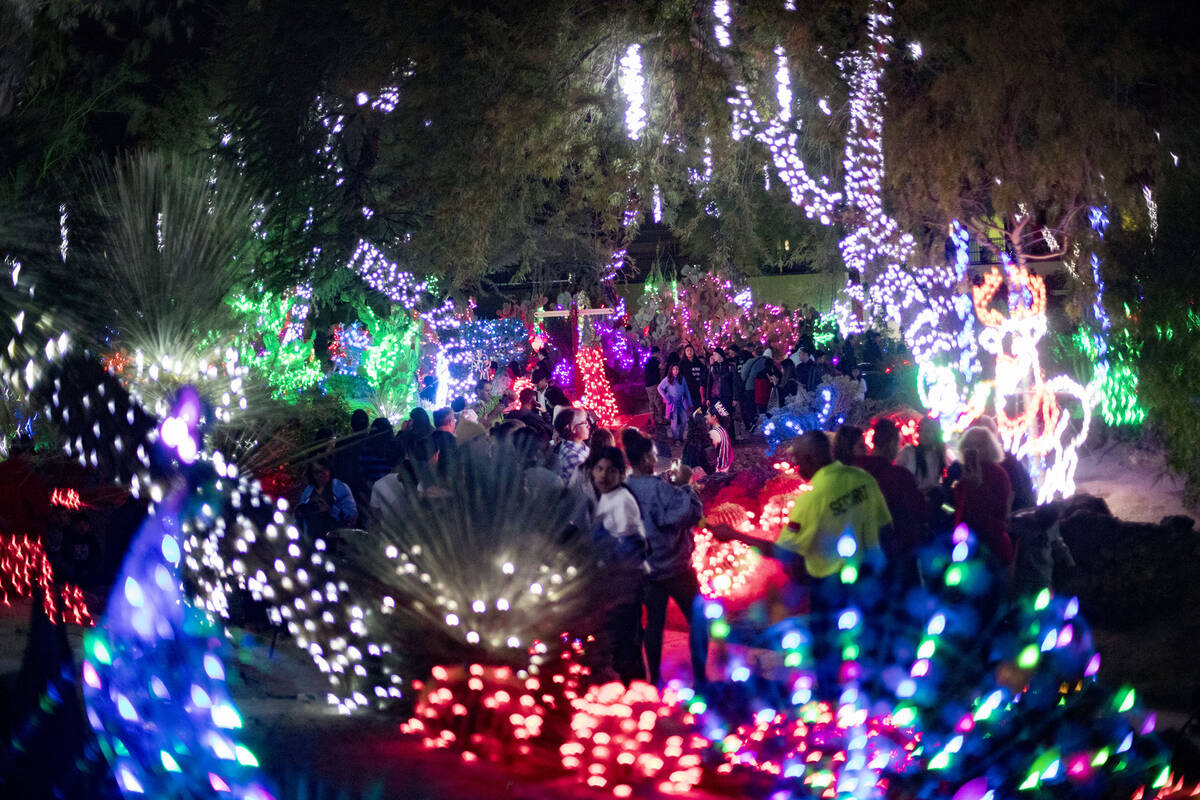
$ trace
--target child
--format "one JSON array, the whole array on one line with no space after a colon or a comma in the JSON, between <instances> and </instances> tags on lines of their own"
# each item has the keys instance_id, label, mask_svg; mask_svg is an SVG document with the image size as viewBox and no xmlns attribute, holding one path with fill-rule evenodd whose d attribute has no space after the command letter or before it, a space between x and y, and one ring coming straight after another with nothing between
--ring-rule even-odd
<instances>
[{"instance_id":1,"label":"child","mask_svg":"<svg viewBox=\"0 0 1200 800\"><path fill-rule=\"evenodd\" d=\"M645 570L646 540L642 519L636 499L625 484L626 464L624 454L616 447L605 447L594 454L591 479L596 499L592 520L592 534L609 554L605 560L617 581L628 581L630 591L622 594L609 614L605 627L611 647L613 666L622 681L629 684L632 680L645 680L645 668L641 656L640 637L641 631L642 579Z\"/></svg>"}]
</instances>

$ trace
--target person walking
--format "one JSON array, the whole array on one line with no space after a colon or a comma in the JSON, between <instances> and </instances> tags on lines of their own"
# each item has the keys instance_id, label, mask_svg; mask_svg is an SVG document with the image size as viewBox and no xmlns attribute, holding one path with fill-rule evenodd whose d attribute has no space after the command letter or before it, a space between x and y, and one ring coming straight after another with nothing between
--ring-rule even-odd
<instances>
[{"instance_id":1,"label":"person walking","mask_svg":"<svg viewBox=\"0 0 1200 800\"><path fill-rule=\"evenodd\" d=\"M665 424L664 403L658 391L658 386L662 378L662 369L659 346L655 345L651 349L650 354L643 368L644 376L644 384L648 402L652 425Z\"/></svg>"},{"instance_id":2,"label":"person walking","mask_svg":"<svg viewBox=\"0 0 1200 800\"><path fill-rule=\"evenodd\" d=\"M668 369L667 376L658 384L658 391L664 402L672 438L677 443L682 442L685 434L687 421L693 402L687 385L681 375L680 364L673 364Z\"/></svg>"},{"instance_id":3,"label":"person walking","mask_svg":"<svg viewBox=\"0 0 1200 800\"><path fill-rule=\"evenodd\" d=\"M596 499L592 516L592 535L606 553L605 561L618 592L616 600L606 619L604 633L614 670L626 685L635 680L645 680L646 674L641 651L641 621L644 589L643 582L648 570L646 536L637 500L625 483L627 461L623 453L615 447L608 447L595 454L591 475L592 492Z\"/></svg>"}]
</instances>

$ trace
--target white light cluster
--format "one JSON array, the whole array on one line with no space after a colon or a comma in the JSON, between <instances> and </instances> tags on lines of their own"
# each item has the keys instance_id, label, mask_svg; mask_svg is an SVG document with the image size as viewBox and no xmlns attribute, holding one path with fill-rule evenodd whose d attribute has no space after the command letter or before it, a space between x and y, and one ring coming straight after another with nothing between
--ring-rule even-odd
<instances>
[{"instance_id":1,"label":"white light cluster","mask_svg":"<svg viewBox=\"0 0 1200 800\"><path fill-rule=\"evenodd\" d=\"M220 479L215 486L223 495L224 505L203 504L195 515L182 521L180 530L184 553L182 565L189 583L197 589L191 601L208 612L228 618L230 597L238 590L248 591L254 599L267 603L270 621L286 628L298 647L307 652L332 687L325 698L342 713L348 713L377 700L400 697L401 680L390 664L391 645L368 639L367 626L372 612L353 605L347 582L342 579L323 539L301 546L301 532L291 517L286 499L273 500L262 492L257 480L240 475L236 466L227 462L219 451L200 455L211 462ZM367 670L366 657L378 656L378 669Z\"/></svg>"},{"instance_id":2,"label":"white light cluster","mask_svg":"<svg viewBox=\"0 0 1200 800\"><path fill-rule=\"evenodd\" d=\"M371 288L383 294L394 302L409 308L415 307L429 289L429 283L400 268L398 264L390 260L375 246L365 240L360 240L348 264L349 268L363 278Z\"/></svg>"},{"instance_id":3,"label":"white light cluster","mask_svg":"<svg viewBox=\"0 0 1200 800\"><path fill-rule=\"evenodd\" d=\"M777 59L777 67L775 75L777 84L776 95L779 106L779 116L781 121L786 122L791 120L793 95L791 87L788 58L786 53L782 46L777 46L774 51Z\"/></svg>"},{"instance_id":4,"label":"white light cluster","mask_svg":"<svg viewBox=\"0 0 1200 800\"><path fill-rule=\"evenodd\" d=\"M659 185L653 185L652 210L654 222L657 224L662 222L663 212L662 197Z\"/></svg>"},{"instance_id":5,"label":"white light cluster","mask_svg":"<svg viewBox=\"0 0 1200 800\"><path fill-rule=\"evenodd\" d=\"M288 318L281 335L280 344L285 345L293 341L303 340L306 321L311 309L313 290L311 283L306 282L296 286L292 292L294 299L290 309Z\"/></svg>"},{"instance_id":6,"label":"white light cluster","mask_svg":"<svg viewBox=\"0 0 1200 800\"><path fill-rule=\"evenodd\" d=\"M839 245L848 271L847 285L835 308L844 334L861 333L875 316L898 322L919 366L918 388L923 402L952 430L960 430L990 408L999 417L1005 446L1032 465L1040 480L1039 498L1072 492L1077 448L1086 434L1094 392L1062 376L1045 381L1036 348L1045 333L1044 286L1021 266L1005 265L1005 273L989 277L988 292L1007 282L1010 296L1010 317L1003 319L992 309L977 336L977 301L965 292L967 241L965 232L956 222L951 233L958 250L954 265L910 271L906 266L916 244L882 208L884 98L880 83L891 42L891 2L876 0L868 18L868 43L864 51L845 56L838 62L850 90L850 125L844 151L844 195L828 190L828 178L810 178L798 154L798 133L790 126L790 87L784 51L777 49L776 92L781 111L764 121L744 85L737 84L732 99L732 138L752 136L769 147L779 177L788 185L794 203L805 208L807 215L828 225L837 220L851 229ZM1070 434L1067 429L1071 415L1056 406L1059 395L1078 402L1082 409L1082 433ZM996 358L996 379L981 382L980 346ZM728 6L714 7L718 30L729 30ZM1006 417L1012 403L1026 411L1016 419ZM914 42L909 52L916 59L923 53ZM1038 414L1049 429L1036 430ZM829 115L828 103L820 101L819 108Z\"/></svg>"},{"instance_id":7,"label":"white light cluster","mask_svg":"<svg viewBox=\"0 0 1200 800\"><path fill-rule=\"evenodd\" d=\"M148 356L140 351L135 352L123 369L114 372L137 402L160 418L167 415L175 390L184 385L192 385L211 406L214 419L202 422L231 423L235 417L249 408L245 393L249 370L247 366L239 363L239 355L235 349L227 348L223 354L217 351L204 354L194 352L183 355L164 353Z\"/></svg>"},{"instance_id":8,"label":"white light cluster","mask_svg":"<svg viewBox=\"0 0 1200 800\"><path fill-rule=\"evenodd\" d=\"M732 24L732 19L730 6L728 0L715 0L713 7L713 13L716 18L717 22L714 26L714 34L718 43L722 48L726 48L730 47L732 43L729 28Z\"/></svg>"},{"instance_id":9,"label":"white light cluster","mask_svg":"<svg viewBox=\"0 0 1200 800\"><path fill-rule=\"evenodd\" d=\"M831 224L843 195L825 188L830 184L827 176L812 179L799 155L799 134L778 115L771 115L769 121L764 121L744 84L734 86L735 95L727 100L732 108L732 136L736 140L752 135L769 149L778 177L789 187L791 202L803 208L810 219L818 219L825 225Z\"/></svg>"},{"instance_id":10,"label":"white light cluster","mask_svg":"<svg viewBox=\"0 0 1200 800\"><path fill-rule=\"evenodd\" d=\"M60 219L60 245L59 249L62 261L66 262L69 249L69 227L68 223L69 219L67 207L65 203L60 205L59 209Z\"/></svg>"},{"instance_id":11,"label":"white light cluster","mask_svg":"<svg viewBox=\"0 0 1200 800\"><path fill-rule=\"evenodd\" d=\"M640 53L641 44L630 44L620 62L619 85L627 100L625 119L628 138L638 141L647 123L647 116L645 108L645 80L642 73L642 61Z\"/></svg>"},{"instance_id":12,"label":"white light cluster","mask_svg":"<svg viewBox=\"0 0 1200 800\"><path fill-rule=\"evenodd\" d=\"M882 198L882 181L884 173L883 143L882 139L884 98L880 83L892 38L887 30L892 18L880 9L890 10L891 3L878 2L868 17L868 48L866 52L846 56L838 62L850 87L850 125L843 158L845 201L852 216L854 230L840 244L845 264L867 281L890 271L893 266L906 263L915 246L911 235L901 231L897 222L884 212ZM897 310L891 306L883 306L889 318L895 318Z\"/></svg>"},{"instance_id":13,"label":"white light cluster","mask_svg":"<svg viewBox=\"0 0 1200 800\"><path fill-rule=\"evenodd\" d=\"M1149 220L1151 240L1157 235L1158 227L1158 208L1151 189L1149 186L1143 186L1143 194L1147 208Z\"/></svg>"},{"instance_id":14,"label":"white light cluster","mask_svg":"<svg viewBox=\"0 0 1200 800\"><path fill-rule=\"evenodd\" d=\"M344 167L337 156L339 138L344 128L346 118L344 114L338 113L328 106L324 98L318 97L315 102L315 112L326 131L325 139L321 146L317 149L316 154L321 157L325 165L326 171L321 179L333 181L335 186L341 186L344 182Z\"/></svg>"}]
</instances>

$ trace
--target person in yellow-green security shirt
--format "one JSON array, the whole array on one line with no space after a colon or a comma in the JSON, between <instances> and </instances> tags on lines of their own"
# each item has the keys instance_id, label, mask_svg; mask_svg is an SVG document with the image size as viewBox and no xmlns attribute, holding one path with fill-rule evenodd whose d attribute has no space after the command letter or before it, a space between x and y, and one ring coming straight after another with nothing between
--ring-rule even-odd
<instances>
[{"instance_id":1,"label":"person in yellow-green security shirt","mask_svg":"<svg viewBox=\"0 0 1200 800\"><path fill-rule=\"evenodd\" d=\"M711 531L719 541L740 541L759 550L764 555L782 561L794 583L806 586L809 610L807 621L815 661L818 695L829 700L847 680L863 677L854 663L858 653L847 657L844 647L866 616L881 613L887 597L878 578L886 579L884 557L880 541L888 536L892 520L877 482L866 471L834 461L828 436L820 431L810 431L797 439L792 448L792 458L800 475L811 482L812 489L797 496L788 522L775 543L740 533L728 526L718 526ZM866 647L879 646L881 641L862 642ZM866 574L874 580L860 580Z\"/></svg>"},{"instance_id":2,"label":"person in yellow-green security shirt","mask_svg":"<svg viewBox=\"0 0 1200 800\"><path fill-rule=\"evenodd\" d=\"M802 578L798 566L812 579L822 579L838 575L847 563L858 565L874 559L882 561L881 536L893 522L877 483L866 471L834 461L828 436L820 431L810 431L797 438L792 449L792 458L801 477L811 482L812 490L797 495L789 520L776 542L742 534L727 525L716 526L711 532L721 541L740 541L759 550L765 556L775 558L788 566L794 578Z\"/></svg>"}]
</instances>

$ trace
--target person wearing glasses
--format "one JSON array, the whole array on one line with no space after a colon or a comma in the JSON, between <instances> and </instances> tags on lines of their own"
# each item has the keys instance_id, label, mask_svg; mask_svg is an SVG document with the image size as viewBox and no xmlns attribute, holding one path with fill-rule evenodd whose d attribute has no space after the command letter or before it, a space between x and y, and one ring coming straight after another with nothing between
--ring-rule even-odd
<instances>
[{"instance_id":1,"label":"person wearing glasses","mask_svg":"<svg viewBox=\"0 0 1200 800\"><path fill-rule=\"evenodd\" d=\"M555 453L558 459L560 477L566 484L576 470L588 457L590 449L587 443L591 430L586 411L579 408L569 408L558 413L555 419L555 430L559 440Z\"/></svg>"}]
</instances>

